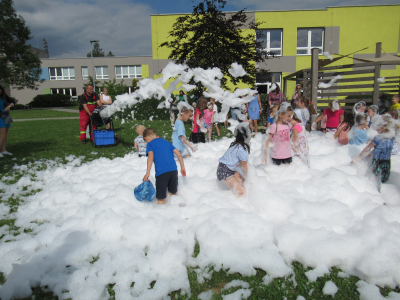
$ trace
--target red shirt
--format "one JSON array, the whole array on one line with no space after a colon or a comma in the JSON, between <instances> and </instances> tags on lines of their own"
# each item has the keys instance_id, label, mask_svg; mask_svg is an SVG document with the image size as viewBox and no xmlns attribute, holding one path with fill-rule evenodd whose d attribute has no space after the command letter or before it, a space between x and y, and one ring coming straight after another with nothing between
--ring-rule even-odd
<instances>
[{"instance_id":1,"label":"red shirt","mask_svg":"<svg viewBox=\"0 0 400 300\"><path fill-rule=\"evenodd\" d=\"M194 116L194 122L193 133L199 133L200 131L199 125L197 123L197 117L199 114L199 120L201 123L202 112L197 108L196 108Z\"/></svg>"},{"instance_id":2,"label":"red shirt","mask_svg":"<svg viewBox=\"0 0 400 300\"><path fill-rule=\"evenodd\" d=\"M329 128L336 128L339 126L339 122L340 116L341 115L343 114L343 110L341 108L338 110L334 112L329 108L327 109L325 109L323 113L325 115L327 115L327 120L326 127Z\"/></svg>"}]
</instances>

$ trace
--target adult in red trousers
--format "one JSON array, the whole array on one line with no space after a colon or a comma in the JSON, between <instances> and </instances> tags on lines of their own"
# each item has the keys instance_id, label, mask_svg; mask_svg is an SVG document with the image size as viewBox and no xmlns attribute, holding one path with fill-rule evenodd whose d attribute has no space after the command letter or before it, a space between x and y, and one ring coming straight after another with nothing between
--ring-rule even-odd
<instances>
[{"instance_id":1,"label":"adult in red trousers","mask_svg":"<svg viewBox=\"0 0 400 300\"><path fill-rule=\"evenodd\" d=\"M97 94L93 93L93 87L90 83L86 87L86 92L81 95L80 100L79 112L80 118L80 139L82 144L86 144L86 129L90 122L90 117L97 106L103 106ZM90 139L93 140L93 130L97 128L94 125L93 128L89 127L90 133Z\"/></svg>"}]
</instances>

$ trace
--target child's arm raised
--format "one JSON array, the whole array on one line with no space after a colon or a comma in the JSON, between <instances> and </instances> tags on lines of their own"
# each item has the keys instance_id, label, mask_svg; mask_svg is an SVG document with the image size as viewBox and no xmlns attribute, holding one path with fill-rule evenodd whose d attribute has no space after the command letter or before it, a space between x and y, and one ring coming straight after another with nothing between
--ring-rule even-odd
<instances>
[{"instance_id":1,"label":"child's arm raised","mask_svg":"<svg viewBox=\"0 0 400 300\"><path fill-rule=\"evenodd\" d=\"M342 128L338 128L334 136L335 139L337 139L340 134L342 130Z\"/></svg>"},{"instance_id":2,"label":"child's arm raised","mask_svg":"<svg viewBox=\"0 0 400 300\"><path fill-rule=\"evenodd\" d=\"M184 164L183 158L181 154L178 149L174 149L173 153L176 155L177 155L179 161L181 166L181 173L183 177L186 177L186 172Z\"/></svg>"},{"instance_id":3,"label":"child's arm raised","mask_svg":"<svg viewBox=\"0 0 400 300\"><path fill-rule=\"evenodd\" d=\"M149 178L151 169L154 159L154 155L153 151L149 151L148 153L147 166L147 171L144 177L145 182L146 181L150 181Z\"/></svg>"}]
</instances>

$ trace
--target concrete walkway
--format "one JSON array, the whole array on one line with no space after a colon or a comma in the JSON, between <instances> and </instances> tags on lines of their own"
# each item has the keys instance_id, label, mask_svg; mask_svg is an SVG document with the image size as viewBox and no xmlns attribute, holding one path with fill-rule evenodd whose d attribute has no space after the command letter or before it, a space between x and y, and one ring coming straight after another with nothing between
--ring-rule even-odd
<instances>
[{"instance_id":1,"label":"concrete walkway","mask_svg":"<svg viewBox=\"0 0 400 300\"><path fill-rule=\"evenodd\" d=\"M49 110L53 110L65 112L75 113L79 113L79 110L77 109L72 109L60 107L53 107L49 108L33 108L33 110L42 110L44 109Z\"/></svg>"}]
</instances>

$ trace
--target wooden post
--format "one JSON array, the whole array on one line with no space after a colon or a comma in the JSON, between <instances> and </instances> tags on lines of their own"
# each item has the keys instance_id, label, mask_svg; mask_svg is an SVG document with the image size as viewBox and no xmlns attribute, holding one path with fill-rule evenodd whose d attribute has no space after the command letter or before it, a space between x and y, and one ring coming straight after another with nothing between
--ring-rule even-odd
<instances>
[{"instance_id":1,"label":"wooden post","mask_svg":"<svg viewBox=\"0 0 400 300\"><path fill-rule=\"evenodd\" d=\"M308 75L307 71L303 71L303 88L302 86L303 92L303 96L307 97L307 98L311 97L309 96L308 85Z\"/></svg>"},{"instance_id":2,"label":"wooden post","mask_svg":"<svg viewBox=\"0 0 400 300\"><path fill-rule=\"evenodd\" d=\"M311 85L310 96L312 103L317 110L317 106L318 86L318 55L319 49L317 48L313 48L312 51L311 70Z\"/></svg>"},{"instance_id":3,"label":"wooden post","mask_svg":"<svg viewBox=\"0 0 400 300\"><path fill-rule=\"evenodd\" d=\"M378 105L379 95L379 85L378 78L380 78L380 74L381 66L382 65L379 64L375 65L374 83L373 98L373 103L374 105ZM377 43L376 44L376 49L375 58L377 58L381 57L381 52L382 44L383 43L379 42Z\"/></svg>"},{"instance_id":4,"label":"wooden post","mask_svg":"<svg viewBox=\"0 0 400 300\"><path fill-rule=\"evenodd\" d=\"M283 84L283 93L285 96L286 98L287 90L287 80L285 77Z\"/></svg>"}]
</instances>

